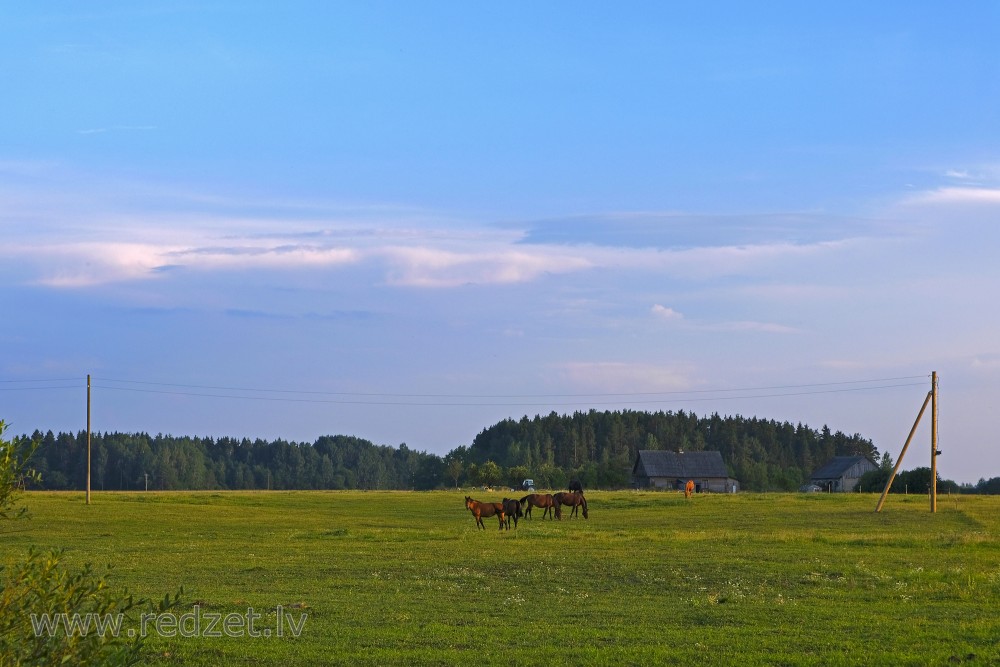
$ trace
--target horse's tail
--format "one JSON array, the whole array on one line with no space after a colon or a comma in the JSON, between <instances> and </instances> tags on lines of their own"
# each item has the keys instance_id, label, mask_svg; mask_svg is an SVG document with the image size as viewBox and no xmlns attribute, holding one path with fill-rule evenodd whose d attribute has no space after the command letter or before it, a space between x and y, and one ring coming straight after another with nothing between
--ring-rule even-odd
<instances>
[{"instance_id":1,"label":"horse's tail","mask_svg":"<svg viewBox=\"0 0 1000 667\"><path fill-rule=\"evenodd\" d=\"M520 499L519 501L521 504L525 504L528 500L530 498L530 494Z\"/></svg>"}]
</instances>

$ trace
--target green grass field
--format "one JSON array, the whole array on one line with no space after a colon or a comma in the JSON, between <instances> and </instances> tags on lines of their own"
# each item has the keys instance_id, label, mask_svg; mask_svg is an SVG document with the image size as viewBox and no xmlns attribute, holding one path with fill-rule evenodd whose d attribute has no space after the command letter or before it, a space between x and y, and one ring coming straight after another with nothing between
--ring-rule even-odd
<instances>
[{"instance_id":1,"label":"green grass field","mask_svg":"<svg viewBox=\"0 0 1000 667\"><path fill-rule=\"evenodd\" d=\"M155 599L184 585L183 614L197 604L202 613L245 614L249 606L264 614L255 627L273 629L279 604L297 621L307 613L300 637L181 637L148 639L150 664L429 664L512 665L544 664L935 665L1000 663L1000 497L940 497L937 514L931 514L926 496L891 496L881 514L874 514L876 495L770 494L699 495L687 502L680 493L589 492L590 520L522 521L517 531L498 532L496 519L486 519L487 531L477 530L460 492L175 492L171 493L96 493L88 508L81 493L29 493L23 498L33 517L2 537L5 560L23 554L30 545L67 548L67 564L114 564L110 582ZM500 494L474 493L476 499L499 500Z\"/></svg>"}]
</instances>

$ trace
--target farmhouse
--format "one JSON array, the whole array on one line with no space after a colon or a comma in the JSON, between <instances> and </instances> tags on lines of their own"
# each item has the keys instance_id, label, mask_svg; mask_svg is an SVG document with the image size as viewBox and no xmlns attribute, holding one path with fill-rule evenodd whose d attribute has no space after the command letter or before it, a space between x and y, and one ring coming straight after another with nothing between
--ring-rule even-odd
<instances>
[{"instance_id":1,"label":"farmhouse","mask_svg":"<svg viewBox=\"0 0 1000 667\"><path fill-rule=\"evenodd\" d=\"M735 492L739 490L739 482L731 477L719 451L678 452L657 450L640 450L632 470L632 485L637 488L656 488L683 489L686 482L690 480L694 481L696 492Z\"/></svg>"},{"instance_id":2,"label":"farmhouse","mask_svg":"<svg viewBox=\"0 0 1000 667\"><path fill-rule=\"evenodd\" d=\"M865 456L860 455L856 456L836 456L813 473L810 478L810 483L818 486L825 491L836 492L848 492L852 491L862 475L878 467L871 459Z\"/></svg>"}]
</instances>

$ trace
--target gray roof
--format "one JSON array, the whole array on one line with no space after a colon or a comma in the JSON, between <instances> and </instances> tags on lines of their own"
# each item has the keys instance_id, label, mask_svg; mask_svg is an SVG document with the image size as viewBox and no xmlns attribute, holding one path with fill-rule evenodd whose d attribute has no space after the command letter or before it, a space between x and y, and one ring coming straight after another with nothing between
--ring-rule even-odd
<instances>
[{"instance_id":1,"label":"gray roof","mask_svg":"<svg viewBox=\"0 0 1000 667\"><path fill-rule=\"evenodd\" d=\"M633 469L633 474L640 473L648 477L657 477L682 479L703 478L728 478L729 474L720 451L699 451L680 453L672 451L654 450L639 450L637 459Z\"/></svg>"},{"instance_id":2,"label":"gray roof","mask_svg":"<svg viewBox=\"0 0 1000 667\"><path fill-rule=\"evenodd\" d=\"M848 470L858 463L867 460L874 467L878 466L866 456L858 455L856 456L836 456L818 469L811 475L810 479L838 479L844 475Z\"/></svg>"}]
</instances>

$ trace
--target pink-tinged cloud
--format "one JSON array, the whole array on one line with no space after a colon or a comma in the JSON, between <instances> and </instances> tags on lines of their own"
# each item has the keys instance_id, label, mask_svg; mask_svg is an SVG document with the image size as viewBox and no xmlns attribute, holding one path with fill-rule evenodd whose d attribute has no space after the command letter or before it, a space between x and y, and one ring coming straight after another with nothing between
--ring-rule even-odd
<instances>
[{"instance_id":1,"label":"pink-tinged cloud","mask_svg":"<svg viewBox=\"0 0 1000 667\"><path fill-rule=\"evenodd\" d=\"M547 251L531 252L507 249L459 251L425 247L389 247L377 251L389 264L388 284L399 286L442 288L473 284L507 284L527 282L546 274L558 274L584 270L594 266L588 259L569 254Z\"/></svg>"},{"instance_id":2,"label":"pink-tinged cloud","mask_svg":"<svg viewBox=\"0 0 1000 667\"><path fill-rule=\"evenodd\" d=\"M917 204L979 204L1000 205L1000 189L980 187L945 187L917 194L908 199L908 203Z\"/></svg>"}]
</instances>

